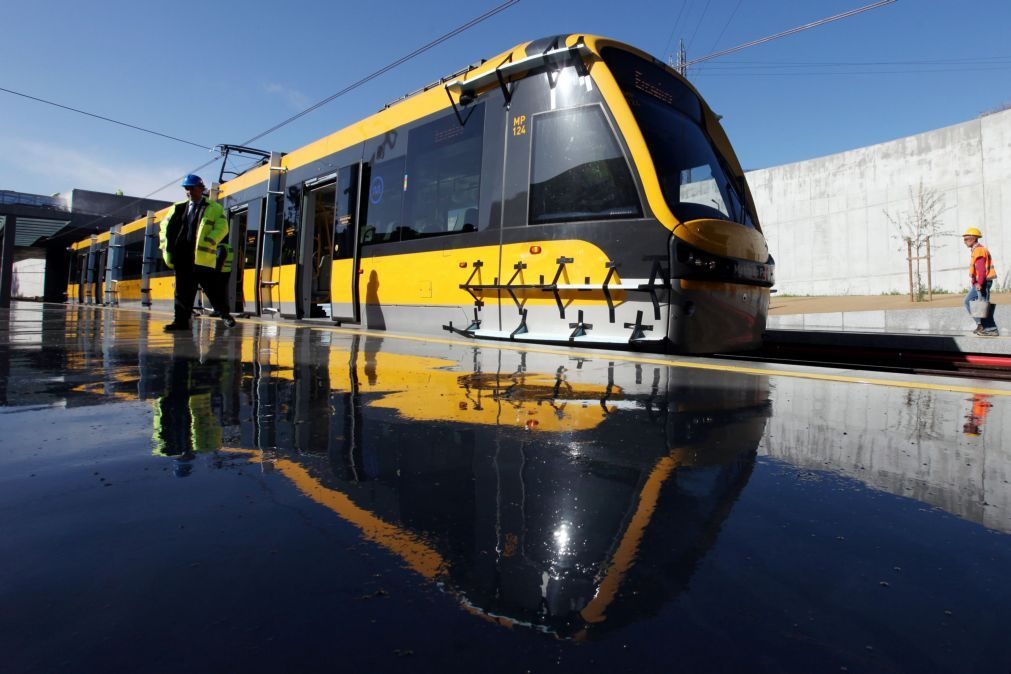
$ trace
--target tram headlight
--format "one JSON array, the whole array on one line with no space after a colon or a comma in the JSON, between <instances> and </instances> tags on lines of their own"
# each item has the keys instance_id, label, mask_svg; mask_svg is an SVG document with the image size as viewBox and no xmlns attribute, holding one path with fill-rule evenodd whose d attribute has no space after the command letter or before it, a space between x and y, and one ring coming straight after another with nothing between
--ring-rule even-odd
<instances>
[{"instance_id":1,"label":"tram headlight","mask_svg":"<svg viewBox=\"0 0 1011 674\"><path fill-rule=\"evenodd\" d=\"M719 262L714 258L700 252L694 251L688 251L685 262L697 268L710 271L714 271L719 267Z\"/></svg>"},{"instance_id":2,"label":"tram headlight","mask_svg":"<svg viewBox=\"0 0 1011 674\"><path fill-rule=\"evenodd\" d=\"M672 278L689 278L747 284L769 287L773 284L771 257L765 264L717 255L701 250L682 241L675 241L674 248Z\"/></svg>"}]
</instances>

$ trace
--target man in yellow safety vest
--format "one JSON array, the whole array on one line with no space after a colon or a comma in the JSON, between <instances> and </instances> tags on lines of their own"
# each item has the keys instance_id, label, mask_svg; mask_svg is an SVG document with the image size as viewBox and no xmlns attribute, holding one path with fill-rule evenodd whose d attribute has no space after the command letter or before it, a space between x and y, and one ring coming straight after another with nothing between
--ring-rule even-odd
<instances>
[{"instance_id":1,"label":"man in yellow safety vest","mask_svg":"<svg viewBox=\"0 0 1011 674\"><path fill-rule=\"evenodd\" d=\"M181 185L189 198L175 204L160 226L160 240L162 255L167 266L175 271L175 316L173 322L165 326L165 331L189 331L194 301L198 286L203 289L215 310L221 317L226 327L234 327L235 321L228 309L227 288L217 267L219 246L225 243L228 233L228 225L222 205L205 197L206 188L200 176L191 174L186 176Z\"/></svg>"}]
</instances>

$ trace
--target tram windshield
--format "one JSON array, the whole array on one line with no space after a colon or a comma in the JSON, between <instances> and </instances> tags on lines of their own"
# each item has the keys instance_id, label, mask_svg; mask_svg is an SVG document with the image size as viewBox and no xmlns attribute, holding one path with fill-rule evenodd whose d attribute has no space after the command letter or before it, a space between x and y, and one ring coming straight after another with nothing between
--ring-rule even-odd
<instances>
[{"instance_id":1,"label":"tram windshield","mask_svg":"<svg viewBox=\"0 0 1011 674\"><path fill-rule=\"evenodd\" d=\"M603 51L604 58L614 74L640 127L652 157L665 198L676 217L682 221L709 218L727 220L754 227L753 221L743 197L743 186L726 167L718 151L706 133L702 123L702 106L697 96L679 80L659 67L623 50L608 48Z\"/></svg>"}]
</instances>

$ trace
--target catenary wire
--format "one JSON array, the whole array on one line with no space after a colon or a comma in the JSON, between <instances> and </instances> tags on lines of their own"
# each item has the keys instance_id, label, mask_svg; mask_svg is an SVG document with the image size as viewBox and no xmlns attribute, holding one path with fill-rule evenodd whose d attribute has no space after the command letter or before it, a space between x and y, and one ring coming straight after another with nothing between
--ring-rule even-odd
<instances>
[{"instance_id":1,"label":"catenary wire","mask_svg":"<svg viewBox=\"0 0 1011 674\"><path fill-rule=\"evenodd\" d=\"M666 56L669 52L671 44L675 35L683 13L688 1L689 0L684 0L673 25L670 35L662 54Z\"/></svg>"},{"instance_id":2,"label":"catenary wire","mask_svg":"<svg viewBox=\"0 0 1011 674\"><path fill-rule=\"evenodd\" d=\"M940 59L925 59L874 61L793 61L731 60L725 60L718 63L707 63L697 68L713 68L729 66L734 67L742 65L758 65L771 67L804 65L819 66L854 65L858 66L871 65L899 65L965 63L1011 62L1011 55L993 55L991 56L980 56L952 57Z\"/></svg>"},{"instance_id":3,"label":"catenary wire","mask_svg":"<svg viewBox=\"0 0 1011 674\"><path fill-rule=\"evenodd\" d=\"M243 142L242 145L247 145L281 128L344 95L429 50L518 3L521 0L508 0L466 23L450 31L421 47L366 76L337 92L312 105L298 113Z\"/></svg>"},{"instance_id":4,"label":"catenary wire","mask_svg":"<svg viewBox=\"0 0 1011 674\"><path fill-rule=\"evenodd\" d=\"M701 15L693 33L691 38L688 41L686 45L686 49L690 47L702 24L710 6L712 0L707 0L706 4Z\"/></svg>"},{"instance_id":5,"label":"catenary wire","mask_svg":"<svg viewBox=\"0 0 1011 674\"><path fill-rule=\"evenodd\" d=\"M241 145L247 145L273 132L374 79L488 19L520 2L520 0L508 0L456 28L378 70L330 96L247 140ZM177 184L180 178L175 179L161 186L144 196L136 199L109 213L106 217L111 217ZM223 157L223 153L218 153L214 158L192 169L187 173L195 173L213 164ZM104 218L97 218L82 227L89 227ZM206 149L212 149L205 146L197 146Z\"/></svg>"},{"instance_id":6,"label":"catenary wire","mask_svg":"<svg viewBox=\"0 0 1011 674\"><path fill-rule=\"evenodd\" d=\"M728 28L732 22L741 5L743 0L738 0L733 10L730 14L723 28L714 42L709 51L714 51Z\"/></svg>"},{"instance_id":7,"label":"catenary wire","mask_svg":"<svg viewBox=\"0 0 1011 674\"><path fill-rule=\"evenodd\" d=\"M117 120L83 110L44 99L6 88L0 87L1 91L53 106L59 108L95 118L122 126L196 147L207 150L211 150L211 147L142 127Z\"/></svg>"},{"instance_id":8,"label":"catenary wire","mask_svg":"<svg viewBox=\"0 0 1011 674\"><path fill-rule=\"evenodd\" d=\"M815 76L819 77L849 75L896 75L950 73L981 72L1002 72L1008 70L1010 66L1001 66L997 67L953 68L909 69L883 70L811 71L771 72L750 71L746 72L713 72L697 73L697 77L781 77L804 76Z\"/></svg>"}]
</instances>

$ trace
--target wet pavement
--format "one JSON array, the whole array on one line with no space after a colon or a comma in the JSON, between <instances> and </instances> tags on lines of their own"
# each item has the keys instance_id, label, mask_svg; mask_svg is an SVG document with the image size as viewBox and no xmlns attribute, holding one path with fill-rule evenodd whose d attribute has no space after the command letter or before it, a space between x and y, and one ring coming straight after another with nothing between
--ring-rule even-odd
<instances>
[{"instance_id":1,"label":"wet pavement","mask_svg":"<svg viewBox=\"0 0 1011 674\"><path fill-rule=\"evenodd\" d=\"M1011 613L1011 398L990 385L909 378L909 386L857 383L821 370L812 375L695 359L393 337L245 322L229 332L212 320L198 320L192 335L163 335L164 317L81 308L19 303L0 326L0 671L298 672L368 667L375 671L734 671L911 671L1008 672Z\"/></svg>"}]
</instances>

